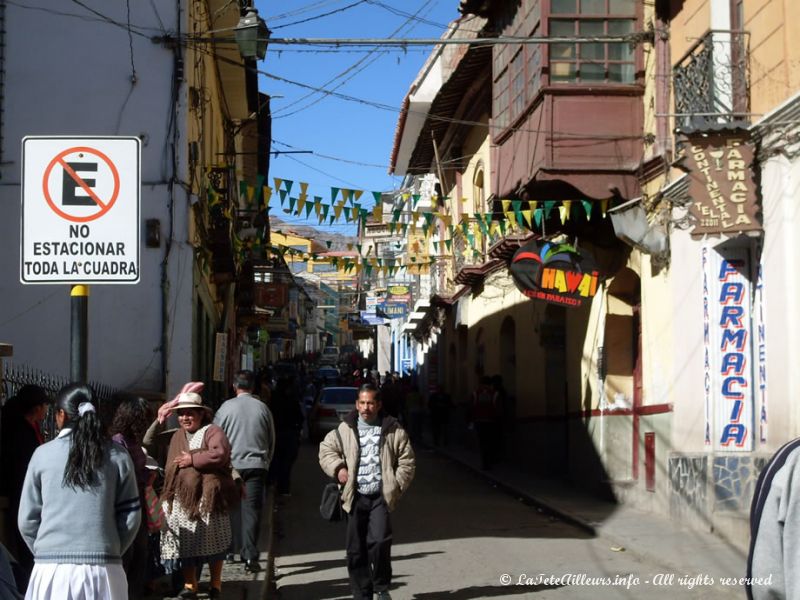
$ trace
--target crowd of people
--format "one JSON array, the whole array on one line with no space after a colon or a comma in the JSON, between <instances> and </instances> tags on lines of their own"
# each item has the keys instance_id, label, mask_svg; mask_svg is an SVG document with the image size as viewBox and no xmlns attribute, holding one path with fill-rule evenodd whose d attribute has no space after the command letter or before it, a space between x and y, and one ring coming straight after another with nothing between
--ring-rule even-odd
<instances>
[{"instance_id":1,"label":"crowd of people","mask_svg":"<svg viewBox=\"0 0 800 600\"><path fill-rule=\"evenodd\" d=\"M209 575L208 598L221 598L224 561L242 561L246 573L260 572L259 538L266 486L273 479L282 493L289 492L291 467L296 457L303 418L292 380L263 381L245 369L234 376L234 396L222 403L216 414L203 398L203 382L188 382L174 398L154 411L145 397L123 392L112 397L113 418L101 420L92 388L74 383L60 390L53 401L40 386L26 385L4 404L2 412L2 491L9 499L10 547L0 546L0 597L36 600L137 599L154 592L158 581L170 580L163 592L178 598L197 598L201 571L207 566ZM57 435L47 443L39 426L52 409Z\"/></svg>"},{"instance_id":2,"label":"crowd of people","mask_svg":"<svg viewBox=\"0 0 800 600\"><path fill-rule=\"evenodd\" d=\"M447 445L450 420L457 405L439 385L427 391L427 401L415 381L396 372L379 373L355 357L346 363L336 381L319 379L309 355L288 364L268 365L255 373L243 369L234 376L232 397L223 402L215 413L203 394L203 382L188 382L173 399L156 408L140 395L122 392L112 397L113 414L100 417L92 389L76 383L61 389L52 401L41 387L25 385L2 407L2 492L9 498L10 554L0 544L0 586L7 584L4 558L10 557L16 587L9 597L49 600L145 598L157 588L178 598L197 598L202 570L208 568L208 597L221 598L224 561L240 561L248 574L260 572L259 537L266 487L273 483L277 494L291 496L291 475L306 424L306 410L326 384L358 387L357 406L340 427L338 443L329 433L320 447L321 468L343 485L345 511L351 513L348 528L348 565L355 596L371 597L372 591L388 598L391 535L390 512L414 475L413 443L421 442L427 418L434 445ZM470 398L460 404L477 436L485 469L502 457L501 425L508 403L500 378L484 378ZM57 434L48 444L40 427L49 409L54 417ZM358 446L374 450L374 464L351 457ZM367 551L366 537L385 540ZM383 438L391 443L382 456ZM378 565L377 571L364 568L368 564Z\"/></svg>"}]
</instances>

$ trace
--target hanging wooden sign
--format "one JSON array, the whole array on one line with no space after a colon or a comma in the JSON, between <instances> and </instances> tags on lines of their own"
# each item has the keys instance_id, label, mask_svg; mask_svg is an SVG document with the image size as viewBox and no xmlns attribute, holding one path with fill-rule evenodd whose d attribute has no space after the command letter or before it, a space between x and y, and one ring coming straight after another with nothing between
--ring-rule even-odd
<instances>
[{"instance_id":1,"label":"hanging wooden sign","mask_svg":"<svg viewBox=\"0 0 800 600\"><path fill-rule=\"evenodd\" d=\"M697 237L707 234L714 235L737 235L744 232L761 231L762 225L752 167L754 159L753 145L745 135L712 134L707 136L690 138L682 168L688 171L689 181L689 193L692 199L689 210L696 223L690 235Z\"/></svg>"}]
</instances>

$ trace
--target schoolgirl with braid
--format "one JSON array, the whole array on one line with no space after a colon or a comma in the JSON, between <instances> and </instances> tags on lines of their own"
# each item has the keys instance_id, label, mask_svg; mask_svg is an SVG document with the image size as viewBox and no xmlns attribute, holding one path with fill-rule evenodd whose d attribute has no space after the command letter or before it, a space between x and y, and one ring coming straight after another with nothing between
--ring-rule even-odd
<instances>
[{"instance_id":1,"label":"schoolgirl with braid","mask_svg":"<svg viewBox=\"0 0 800 600\"><path fill-rule=\"evenodd\" d=\"M111 442L95 408L93 391L86 385L74 383L60 389L56 399L56 423L60 431L57 438L39 447L33 454L24 482L18 520L20 533L34 555L34 566L25 600L128 600L128 588L121 558L136 536L141 520L141 507L133 462L125 449Z\"/></svg>"}]
</instances>

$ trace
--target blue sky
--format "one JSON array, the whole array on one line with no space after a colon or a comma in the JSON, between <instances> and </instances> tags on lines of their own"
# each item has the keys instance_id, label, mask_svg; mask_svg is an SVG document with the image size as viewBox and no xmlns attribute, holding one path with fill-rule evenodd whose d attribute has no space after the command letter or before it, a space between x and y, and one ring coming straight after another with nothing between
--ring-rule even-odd
<instances>
[{"instance_id":1,"label":"blue sky","mask_svg":"<svg viewBox=\"0 0 800 600\"><path fill-rule=\"evenodd\" d=\"M273 155L270 167L270 186L274 177L309 182L309 195L318 195L330 200L330 186L368 190L361 199L372 205L371 191L387 191L400 185L400 178L389 176L387 170L400 106L409 87L432 48L387 49L369 54L362 48L342 48L333 51L323 48L272 45L259 68L272 74L309 85L331 89L347 79L336 92L389 105L398 109L391 112L317 93L304 98L310 91L261 75L260 90L273 96L273 150L311 150L317 154ZM439 38L448 22L458 17L458 0L284 0L278 1L256 0L256 6L275 37L374 38ZM336 223L331 229L346 234L354 233L353 226ZM319 157L318 153L364 164L360 165ZM271 212L286 221L288 217L276 206ZM333 11L341 11L321 18L313 18ZM333 82L327 83L347 70L352 69Z\"/></svg>"}]
</instances>

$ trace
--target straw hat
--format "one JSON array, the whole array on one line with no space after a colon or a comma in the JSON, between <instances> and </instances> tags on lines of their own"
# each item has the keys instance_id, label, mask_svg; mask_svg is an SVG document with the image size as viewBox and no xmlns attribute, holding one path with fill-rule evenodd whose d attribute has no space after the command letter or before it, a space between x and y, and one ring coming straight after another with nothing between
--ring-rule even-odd
<instances>
[{"instance_id":1,"label":"straw hat","mask_svg":"<svg viewBox=\"0 0 800 600\"><path fill-rule=\"evenodd\" d=\"M194 392L179 393L178 399L179 397L178 403L173 407L173 411L177 411L181 409L191 408L192 409L203 409L209 413L213 412L211 408L203 404L202 396Z\"/></svg>"}]
</instances>

